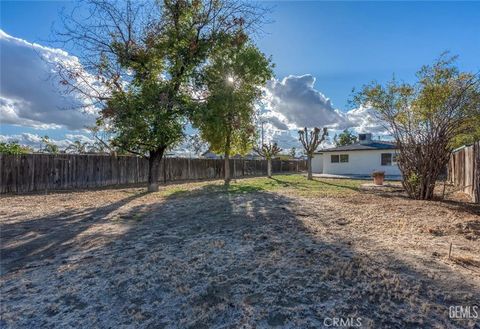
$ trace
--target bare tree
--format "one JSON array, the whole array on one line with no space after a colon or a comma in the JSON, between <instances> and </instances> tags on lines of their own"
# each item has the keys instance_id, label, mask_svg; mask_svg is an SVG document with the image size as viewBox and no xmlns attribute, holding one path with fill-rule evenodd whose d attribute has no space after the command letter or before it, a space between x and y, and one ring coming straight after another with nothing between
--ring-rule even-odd
<instances>
[{"instance_id":1,"label":"bare tree","mask_svg":"<svg viewBox=\"0 0 480 329\"><path fill-rule=\"evenodd\" d=\"M267 160L267 174L268 178L271 178L272 174L272 158L274 157L282 151L282 149L278 146L276 142L268 144L263 144L261 148L257 147L254 147L254 151L259 155Z\"/></svg>"},{"instance_id":2,"label":"bare tree","mask_svg":"<svg viewBox=\"0 0 480 329\"><path fill-rule=\"evenodd\" d=\"M299 139L302 145L307 156L308 172L308 180L313 180L312 169L312 160L314 153L320 145L325 139L328 134L327 128L320 129L316 127L311 131L308 131L307 126L302 130L298 131L299 135Z\"/></svg>"}]
</instances>

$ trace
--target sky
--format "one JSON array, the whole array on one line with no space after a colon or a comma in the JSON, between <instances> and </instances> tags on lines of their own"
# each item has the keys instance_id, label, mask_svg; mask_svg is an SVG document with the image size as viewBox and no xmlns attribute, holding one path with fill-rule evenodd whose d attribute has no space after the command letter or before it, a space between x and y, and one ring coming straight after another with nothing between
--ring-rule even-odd
<instances>
[{"instance_id":1,"label":"sky","mask_svg":"<svg viewBox=\"0 0 480 329\"><path fill-rule=\"evenodd\" d=\"M352 91L373 80L384 82L393 77L413 83L415 73L421 65L431 63L445 50L458 55L458 65L463 71L480 71L480 2L360 2L282 1L262 3L272 9L270 22L256 38L256 43L265 54L271 55L275 64L275 79L268 83L264 113L268 138L277 141L284 148L298 146L295 133L300 126L330 126L334 132L344 128L351 128L357 132L372 132L381 136L387 134L372 117L368 109L354 109L349 103ZM82 127L95 121L94 112L82 113L70 109L64 104L73 104L79 101L61 93L48 76L48 69L38 55L75 61L73 56L51 45L51 27L59 18L59 10L72 8L73 2L55 1L1 1L0 20L1 83L0 88L0 140L17 140L34 146L43 135L49 135L61 145L67 145L75 139L89 140L88 134Z\"/></svg>"}]
</instances>

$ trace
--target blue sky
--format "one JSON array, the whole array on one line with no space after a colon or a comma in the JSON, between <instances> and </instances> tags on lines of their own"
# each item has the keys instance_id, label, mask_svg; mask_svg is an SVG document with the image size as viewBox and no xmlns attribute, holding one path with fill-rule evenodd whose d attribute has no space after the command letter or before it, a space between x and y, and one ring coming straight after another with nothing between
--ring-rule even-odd
<instances>
[{"instance_id":1,"label":"blue sky","mask_svg":"<svg viewBox=\"0 0 480 329\"><path fill-rule=\"evenodd\" d=\"M352 88L374 79L382 81L391 77L393 72L399 77L408 80L414 78L414 73L421 65L429 63L443 51L448 50L460 55L459 63L465 70L478 70L480 66L480 2L457 3L405 2L401 3L383 2L336 2L291 2L278 4L273 16L276 22L269 29L270 34L258 43L268 53L272 53L277 66L276 73L279 78L291 74L312 74L317 78L316 87L333 100L334 105L346 109L349 94Z\"/></svg>"},{"instance_id":2,"label":"blue sky","mask_svg":"<svg viewBox=\"0 0 480 329\"><path fill-rule=\"evenodd\" d=\"M313 80L308 80L306 86L325 98L321 102L330 99L331 107L345 112L349 110L348 101L352 89L372 80L385 81L395 73L396 77L409 81L413 81L415 71L423 64L431 63L442 51L447 50L459 55L458 65L464 70L477 72L480 68L480 2L291 2L264 2L273 8L271 18L274 22L265 26L265 33L256 39L259 47L267 54L272 56L276 66L275 71L279 83L287 76L312 75L315 79L314 87L310 84ZM72 7L72 3L58 1L16 2L2 1L0 28L10 36L47 46L52 23L58 20L58 11L63 7ZM9 135L22 132L43 133L27 125L17 126L2 124L0 135ZM62 136L68 129L47 130L51 136Z\"/></svg>"}]
</instances>

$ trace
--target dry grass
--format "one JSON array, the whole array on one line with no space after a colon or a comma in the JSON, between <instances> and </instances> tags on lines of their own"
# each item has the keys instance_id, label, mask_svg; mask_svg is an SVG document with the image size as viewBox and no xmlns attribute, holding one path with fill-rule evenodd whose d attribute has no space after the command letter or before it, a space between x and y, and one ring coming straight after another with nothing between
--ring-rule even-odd
<instances>
[{"instance_id":1,"label":"dry grass","mask_svg":"<svg viewBox=\"0 0 480 329\"><path fill-rule=\"evenodd\" d=\"M1 327L107 327L172 328L279 327L292 328L323 327L325 317L361 317L363 327L411 327L450 328L479 326L478 320L449 320L448 307L452 305L472 305L480 300L480 220L478 206L452 200L431 202L410 200L396 190L379 192L361 190L362 181L324 179L308 182L302 175L239 180L226 189L219 181L172 185L150 195L138 188L17 196L0 199L0 219L2 239ZM452 258L448 259L448 247L453 242Z\"/></svg>"}]
</instances>

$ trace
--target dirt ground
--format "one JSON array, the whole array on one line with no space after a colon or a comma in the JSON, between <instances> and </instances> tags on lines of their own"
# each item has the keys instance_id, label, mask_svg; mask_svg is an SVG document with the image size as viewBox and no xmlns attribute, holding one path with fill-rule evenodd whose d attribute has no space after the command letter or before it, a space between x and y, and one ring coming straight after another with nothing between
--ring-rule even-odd
<instances>
[{"instance_id":1,"label":"dirt ground","mask_svg":"<svg viewBox=\"0 0 480 329\"><path fill-rule=\"evenodd\" d=\"M316 181L317 186L329 185L344 192L330 195L310 193L280 176L276 179L277 189L265 189L256 181L243 180L243 185L226 190L215 182L167 187L160 193L146 194L143 189L137 188L2 197L0 201L1 257L1 328L71 327L76 328L316 328L331 327L333 319L341 319L354 327L373 328L480 328L480 319L450 319L449 306L472 306L480 304L480 208L476 205L455 201L417 201L408 199L394 188L383 191L365 190L344 184L339 180ZM448 259L450 242L453 251Z\"/></svg>"}]
</instances>

